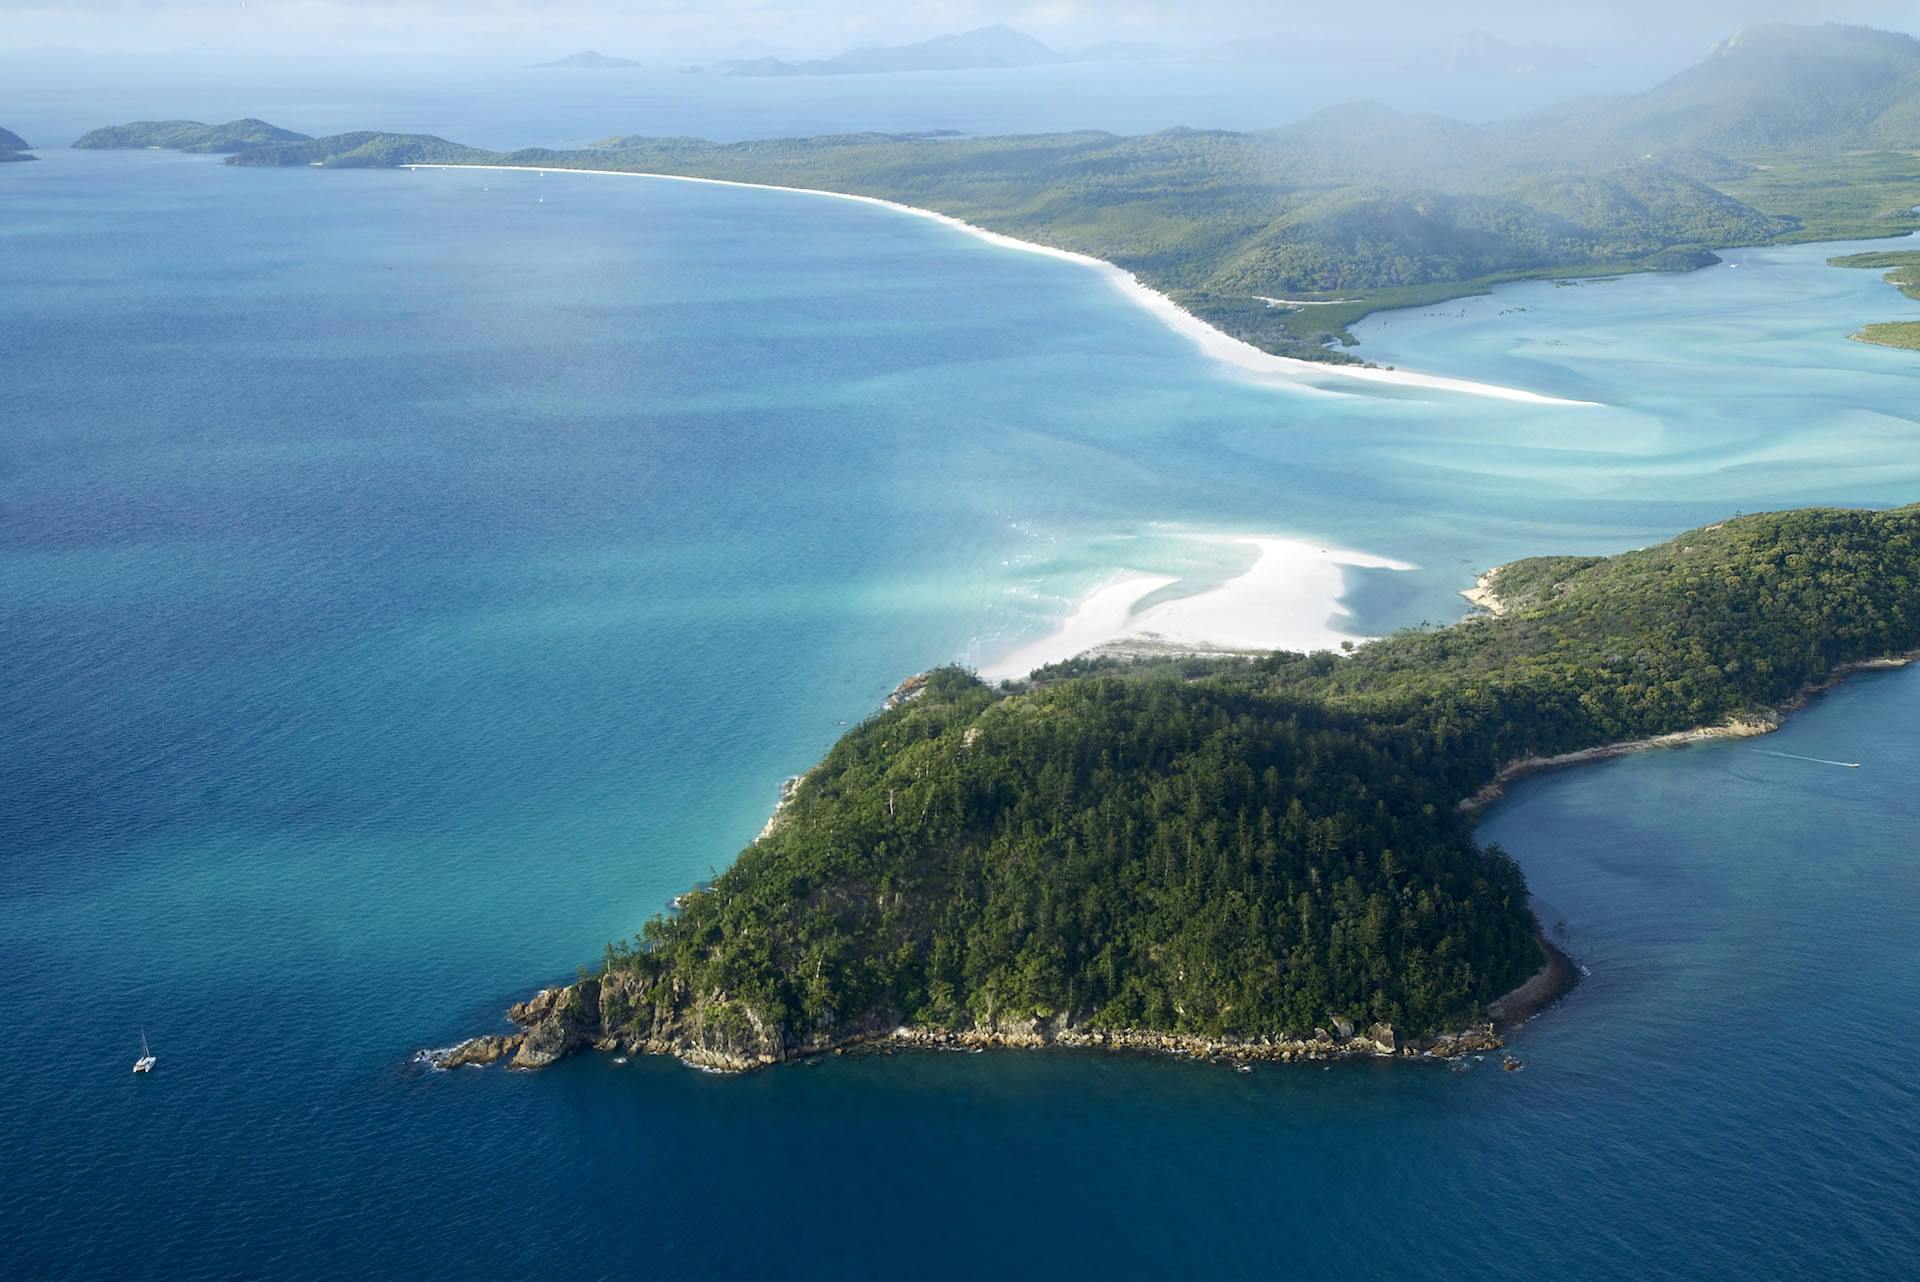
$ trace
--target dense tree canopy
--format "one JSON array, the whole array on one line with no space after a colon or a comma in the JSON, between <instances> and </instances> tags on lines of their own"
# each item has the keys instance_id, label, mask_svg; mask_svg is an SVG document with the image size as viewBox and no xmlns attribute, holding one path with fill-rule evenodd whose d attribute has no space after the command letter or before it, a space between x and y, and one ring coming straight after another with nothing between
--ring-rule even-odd
<instances>
[{"instance_id":1,"label":"dense tree canopy","mask_svg":"<svg viewBox=\"0 0 1920 1282\"><path fill-rule=\"evenodd\" d=\"M1505 567L1494 583L1506 612L1444 629L1405 632L1344 656L1280 654L1252 660L1071 661L996 691L956 669L932 673L922 694L850 731L800 786L778 825L712 885L607 957L642 1006L611 1013L656 1036L737 1021L799 1046L902 1021L958 1030L1037 1016L1079 1026L1249 1037L1301 1033L1337 1019L1388 1021L1417 1034L1470 1014L1525 977L1540 961L1522 873L1501 851L1476 847L1459 804L1511 761L1715 723L1783 701L1849 662L1920 649L1920 506L1882 513L1821 510L1743 517L1617 558L1540 558Z\"/></svg>"}]
</instances>

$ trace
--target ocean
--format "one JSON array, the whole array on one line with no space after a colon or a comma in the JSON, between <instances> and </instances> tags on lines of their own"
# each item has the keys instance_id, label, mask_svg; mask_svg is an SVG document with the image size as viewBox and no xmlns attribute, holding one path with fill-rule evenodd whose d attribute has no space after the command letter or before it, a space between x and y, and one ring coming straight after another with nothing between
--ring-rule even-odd
<instances>
[{"instance_id":1,"label":"ocean","mask_svg":"<svg viewBox=\"0 0 1920 1282\"><path fill-rule=\"evenodd\" d=\"M1541 776L1516 786L1480 829L1515 854L1587 981L1513 1039L1527 1070L1386 1063L1231 1070L1084 1053L854 1055L737 1079L588 1055L539 1074L425 1071L413 1052L500 1027L505 1005L595 959L752 838L778 791L904 676L947 659L982 664L1052 629L1074 601L1121 571L1172 574L1199 588L1240 574L1217 534L1318 538L1420 568L1349 572L1342 627L1359 635L1456 616L1475 571L1522 554L1633 548L1738 510L1920 499L1913 356L1848 342L1859 323L1920 312L1868 273L1825 268L1829 246L1739 251L1728 268L1566 287L1537 283L1362 326L1377 361L1602 403L1591 408L1270 388L1214 364L1090 272L882 210L797 195L557 175L236 170L199 156L54 151L0 173L0 627L9 657L0 696L0 1025L11 1034L0 1116L0 1276L27 1277L408 1276L469 1269L559 1277L1047 1273L1357 1276L1419 1268L1513 1277L1854 1275L1904 1266L1920 1201L1920 1077L1903 1060L1920 1019L1907 991L1920 934L1915 844L1920 673L1865 676L1815 701L1766 749L1864 763L1846 772L1723 742ZM129 1074L143 1026L160 1068Z\"/></svg>"}]
</instances>

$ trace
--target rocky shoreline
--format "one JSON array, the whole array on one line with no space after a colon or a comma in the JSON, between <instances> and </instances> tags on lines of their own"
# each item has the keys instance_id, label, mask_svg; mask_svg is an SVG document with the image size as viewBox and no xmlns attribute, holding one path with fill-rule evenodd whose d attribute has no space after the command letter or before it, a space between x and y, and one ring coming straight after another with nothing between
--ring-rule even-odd
<instances>
[{"instance_id":1,"label":"rocky shoreline","mask_svg":"<svg viewBox=\"0 0 1920 1282\"><path fill-rule=\"evenodd\" d=\"M1526 1023L1576 986L1583 976L1580 968L1566 953L1551 942L1543 931L1536 937L1547 958L1542 968L1520 986L1491 1004L1487 1012L1494 1028L1509 1031Z\"/></svg>"},{"instance_id":2,"label":"rocky shoreline","mask_svg":"<svg viewBox=\"0 0 1920 1282\"><path fill-rule=\"evenodd\" d=\"M1502 797L1506 786L1519 778L1549 770L1653 750L1679 747L1721 739L1755 737L1778 731L1788 715L1805 707L1814 696L1833 688L1859 672L1900 669L1920 659L1920 651L1837 665L1825 680L1808 685L1782 704L1745 716L1737 715L1720 724L1549 756L1522 758L1503 767L1493 780L1457 805L1461 813L1474 813Z\"/></svg>"},{"instance_id":3,"label":"rocky shoreline","mask_svg":"<svg viewBox=\"0 0 1920 1282\"><path fill-rule=\"evenodd\" d=\"M1770 733L1779 728L1783 718L1779 712L1770 711L1752 719L1732 718L1720 725L1699 728L1543 757L1528 757L1509 763L1485 786L1459 803L1458 808L1462 813L1474 813L1502 797L1506 786L1519 778L1554 769L1664 748L1671 748L1726 738L1753 737Z\"/></svg>"},{"instance_id":4,"label":"rocky shoreline","mask_svg":"<svg viewBox=\"0 0 1920 1282\"><path fill-rule=\"evenodd\" d=\"M1254 1062L1324 1062L1351 1058L1448 1059L1502 1048L1502 1031L1518 1026L1579 982L1579 969L1540 933L1547 963L1524 983L1492 1004L1486 1020L1434 1036L1408 1037L1384 1022L1360 1028L1338 1017L1306 1034L1241 1038L1081 1025L1062 1017L999 1021L990 1026L956 1029L914 1027L881 1017L795 1040L782 1029L765 1027L753 1013L719 993L695 995L678 986L663 994L632 972L620 971L544 990L508 1009L507 1016L521 1031L473 1037L448 1049L419 1051L415 1059L440 1070L505 1062L513 1069L535 1070L587 1049L626 1055L663 1055L707 1071L746 1072L782 1063L868 1047L963 1050L1073 1048L1175 1056L1244 1066ZM642 1029L632 1017L639 1010L653 1010L652 1024ZM665 995L665 1015L654 1001Z\"/></svg>"},{"instance_id":5,"label":"rocky shoreline","mask_svg":"<svg viewBox=\"0 0 1920 1282\"><path fill-rule=\"evenodd\" d=\"M1502 1033L1524 1023L1580 982L1579 967L1541 933L1537 936L1548 960L1537 973L1487 1007L1487 1021L1439 1036L1408 1038L1381 1022L1360 1031L1338 1018L1306 1035L1238 1039L1132 1029L1105 1029L1040 1018L965 1029L918 1028L880 1017L832 1031L791 1037L785 1029L765 1026L751 1008L719 992L693 994L678 983L668 992L628 970L541 991L506 1012L520 1032L477 1036L445 1050L421 1051L416 1059L442 1069L506 1062L514 1069L539 1069L587 1048L626 1054L670 1055L701 1069L736 1073L866 1046L978 1050L1062 1047L1163 1054L1231 1063L1321 1061L1361 1057L1446 1059L1503 1047ZM1843 665L1774 709L1714 726L1511 763L1483 788L1459 804L1462 812L1474 812L1501 796L1504 785L1525 774L1657 748L1770 733L1814 696L1860 671L1900 668L1920 657L1914 652ZM805 776L788 780L767 830L773 830ZM888 705L919 695L925 677L904 681ZM632 1013L651 1010L652 1026L640 1029Z\"/></svg>"},{"instance_id":6,"label":"rocky shoreline","mask_svg":"<svg viewBox=\"0 0 1920 1282\"><path fill-rule=\"evenodd\" d=\"M1337 1020L1335 1029L1316 1028L1311 1037L1240 1039L1158 1033L1144 1030L1054 1029L1034 1020L1033 1025L991 1029L949 1030L900 1027L875 1041L884 1045L940 1049L1018 1049L1079 1048L1166 1055L1233 1063L1327 1061L1350 1058L1448 1058L1502 1047L1502 1040L1491 1022L1431 1038L1400 1039L1390 1025L1377 1023L1360 1033Z\"/></svg>"},{"instance_id":7,"label":"rocky shoreline","mask_svg":"<svg viewBox=\"0 0 1920 1282\"><path fill-rule=\"evenodd\" d=\"M858 1031L777 1054L732 1044L609 1034L603 1022L586 1013L589 988L598 988L598 980L545 990L508 1011L522 1032L475 1037L446 1050L420 1052L417 1059L441 1069L488 1065L505 1060L512 1069L534 1070L586 1049L630 1055L669 1055L692 1067L718 1072L747 1072L785 1062L870 1047L962 1050L1080 1048L1124 1053L1159 1054L1231 1064L1321 1062L1356 1058L1447 1059L1501 1048L1505 1042L1492 1020L1433 1037L1404 1038L1383 1022L1358 1031L1347 1021L1334 1020L1332 1028L1315 1028L1310 1036L1243 1039L1125 1029L1088 1028L1037 1019L959 1030L899 1026ZM1545 984L1525 1008L1529 1015L1577 982L1577 972L1563 955L1550 947L1550 963L1502 1003Z\"/></svg>"}]
</instances>

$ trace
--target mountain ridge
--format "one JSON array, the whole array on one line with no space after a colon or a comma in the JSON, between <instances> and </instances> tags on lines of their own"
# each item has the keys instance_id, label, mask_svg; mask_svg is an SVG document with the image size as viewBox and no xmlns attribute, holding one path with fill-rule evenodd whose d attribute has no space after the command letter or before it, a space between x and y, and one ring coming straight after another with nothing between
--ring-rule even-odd
<instances>
[{"instance_id":1,"label":"mountain ridge","mask_svg":"<svg viewBox=\"0 0 1920 1282\"><path fill-rule=\"evenodd\" d=\"M1045 65L1067 61L1067 57L1002 23L903 45L856 48L830 58L795 63L773 56L715 64L726 75L755 76L879 74L908 71L989 69Z\"/></svg>"},{"instance_id":2,"label":"mountain ridge","mask_svg":"<svg viewBox=\"0 0 1920 1282\"><path fill-rule=\"evenodd\" d=\"M626 58L604 55L589 49L553 61L529 65L531 69L614 69L637 68L643 66L640 62Z\"/></svg>"}]
</instances>

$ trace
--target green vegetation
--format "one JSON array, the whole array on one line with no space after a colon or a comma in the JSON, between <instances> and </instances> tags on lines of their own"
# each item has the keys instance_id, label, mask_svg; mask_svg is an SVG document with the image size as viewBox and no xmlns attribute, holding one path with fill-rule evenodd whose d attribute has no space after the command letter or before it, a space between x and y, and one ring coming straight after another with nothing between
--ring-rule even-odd
<instances>
[{"instance_id":1,"label":"green vegetation","mask_svg":"<svg viewBox=\"0 0 1920 1282\"><path fill-rule=\"evenodd\" d=\"M1517 279L1690 269L1715 262L1714 248L1780 241L1892 235L1920 225L1920 41L1861 27L1763 27L1724 44L1704 63L1637 97L1576 104L1489 128L1358 103L1279 128L1248 133L1175 129L1136 138L1093 132L985 138L865 134L718 144L696 139L619 136L584 149L493 153L430 136L359 132L310 141L248 121L242 137L210 145L177 122L101 131L80 145L185 145L234 151L230 164L371 167L421 163L477 163L661 173L872 195L952 215L992 230L1114 262L1216 326L1276 354L1350 361L1351 324L1372 311L1444 301Z\"/></svg>"},{"instance_id":2,"label":"green vegetation","mask_svg":"<svg viewBox=\"0 0 1920 1282\"><path fill-rule=\"evenodd\" d=\"M1788 223L1788 230L1774 239L1784 242L1880 238L1920 229L1920 217L1912 211L1920 202L1920 150L1872 150L1761 154L1737 177L1716 184L1727 194ZM1920 143L1920 129L1913 138Z\"/></svg>"},{"instance_id":3,"label":"green vegetation","mask_svg":"<svg viewBox=\"0 0 1920 1282\"><path fill-rule=\"evenodd\" d=\"M1867 269L1886 269L1883 279L1901 290L1907 297L1920 300L1920 251L1904 250L1900 251L1878 251L1835 257L1828 260L1830 266Z\"/></svg>"},{"instance_id":4,"label":"green vegetation","mask_svg":"<svg viewBox=\"0 0 1920 1282\"><path fill-rule=\"evenodd\" d=\"M1174 130L1135 139L1092 133L976 139L862 135L720 144L688 139L614 138L586 150L486 153L431 137L353 134L301 144L253 148L232 158L234 164L389 165L420 162L480 163L666 173L874 195L946 213L1007 234L1097 256L1120 265L1222 328L1272 351L1323 358L1327 337L1350 341L1345 325L1371 309L1456 296L1524 275L1635 270L1697 264L1703 245L1767 239L1785 226L1677 172L1657 165L1610 166L1589 174L1510 167L1502 150L1473 128L1368 109L1259 134ZM1346 298L1358 291L1362 305L1288 312L1260 300Z\"/></svg>"},{"instance_id":5,"label":"green vegetation","mask_svg":"<svg viewBox=\"0 0 1920 1282\"><path fill-rule=\"evenodd\" d=\"M1867 325L1853 336L1857 340L1879 345L1916 350L1920 350L1920 322L1884 322Z\"/></svg>"},{"instance_id":6,"label":"green vegetation","mask_svg":"<svg viewBox=\"0 0 1920 1282\"><path fill-rule=\"evenodd\" d=\"M1258 660L1071 661L994 691L958 669L932 673L923 694L852 729L798 788L778 825L677 915L651 921L635 944L610 948L598 991L608 1032L657 1048L788 1055L905 1022L957 1031L1041 1018L1076 1027L1248 1038L1300 1034L1338 1019L1391 1021L1403 1036L1443 1029L1521 981L1541 960L1521 872L1501 851L1476 847L1460 805L1512 761L1707 725L1783 702L1848 663L1920 648L1920 505L1889 512L1813 510L1741 517L1614 558L1552 557L1514 563L1495 580L1504 614L1392 637L1342 656L1277 654Z\"/></svg>"},{"instance_id":7,"label":"green vegetation","mask_svg":"<svg viewBox=\"0 0 1920 1282\"><path fill-rule=\"evenodd\" d=\"M1920 139L1920 40L1898 33L1831 23L1818 26L1764 25L1746 30L1716 46L1708 58L1648 91L1623 100L1578 103L1558 110L1556 136L1573 143L1609 145L1626 151L1696 150L1731 156L1883 146L1913 147Z\"/></svg>"},{"instance_id":8,"label":"green vegetation","mask_svg":"<svg viewBox=\"0 0 1920 1282\"><path fill-rule=\"evenodd\" d=\"M1883 279L1901 290L1907 297L1920 300L1920 251L1893 250L1868 252L1830 258L1829 266L1868 269L1886 269ZM1920 322L1887 322L1868 325L1851 336L1856 340L1887 346L1920 350Z\"/></svg>"},{"instance_id":9,"label":"green vegetation","mask_svg":"<svg viewBox=\"0 0 1920 1282\"><path fill-rule=\"evenodd\" d=\"M308 165L339 168L393 168L411 164L474 164L499 163L497 154L449 142L430 135L405 135L366 131L359 131L317 139L256 146L229 157L227 163L254 166Z\"/></svg>"},{"instance_id":10,"label":"green vegetation","mask_svg":"<svg viewBox=\"0 0 1920 1282\"><path fill-rule=\"evenodd\" d=\"M94 130L74 142L73 147L84 149L160 149L203 154L237 153L266 144L305 141L308 136L276 127L258 119L248 118L211 126L195 121L137 121L125 125Z\"/></svg>"}]
</instances>

